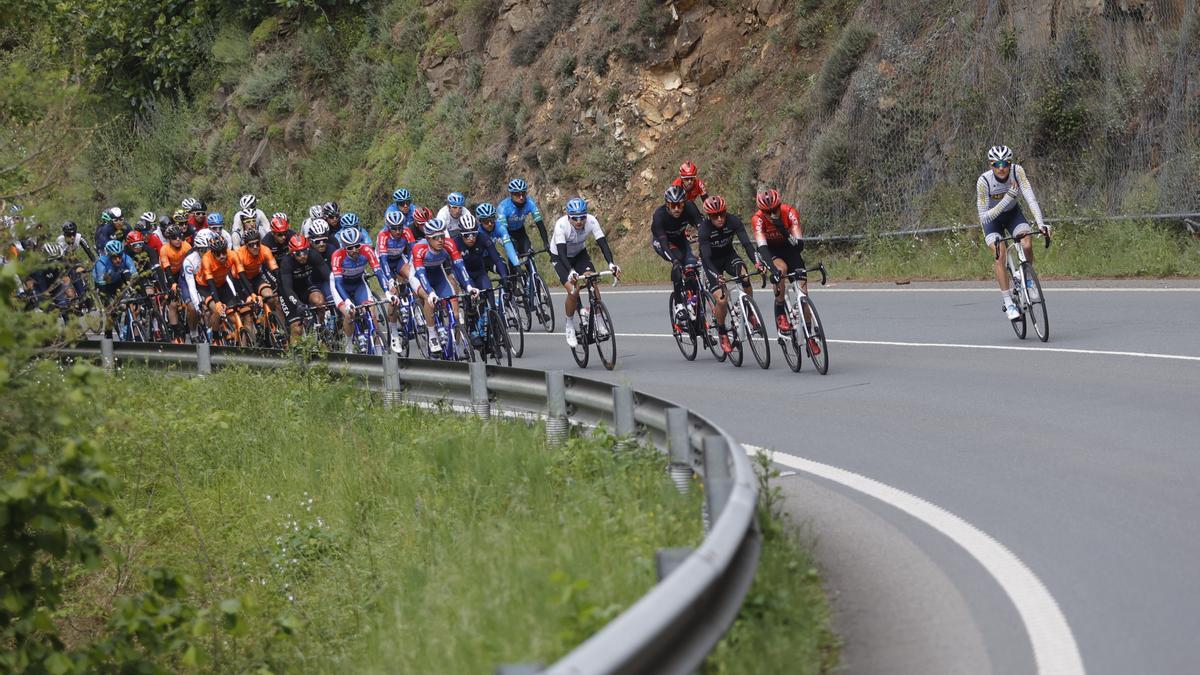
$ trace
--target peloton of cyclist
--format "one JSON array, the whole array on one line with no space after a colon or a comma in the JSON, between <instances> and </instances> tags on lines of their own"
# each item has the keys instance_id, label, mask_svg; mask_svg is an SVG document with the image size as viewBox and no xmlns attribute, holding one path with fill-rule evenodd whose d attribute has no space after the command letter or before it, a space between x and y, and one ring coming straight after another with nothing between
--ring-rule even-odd
<instances>
[{"instance_id":1,"label":"peloton of cyclist","mask_svg":"<svg viewBox=\"0 0 1200 675\"><path fill-rule=\"evenodd\" d=\"M1006 231L1015 236L1031 233L1031 227L1019 203L1019 197L1023 195L1042 234L1049 236L1050 229L1045 222L1032 187L1022 166L1013 162L1013 153L1008 146L992 146L987 153L990 169L979 176L976 186L978 216L985 235L985 242L995 253L994 274L1002 293L1003 308L1010 321L1021 316L1011 296L1006 269L1006 249L1000 242ZM1020 241L1026 258L1033 262L1032 238L1026 237ZM1037 300L1037 291L1032 279L1025 279L1032 300Z\"/></svg>"},{"instance_id":2,"label":"peloton of cyclist","mask_svg":"<svg viewBox=\"0 0 1200 675\"><path fill-rule=\"evenodd\" d=\"M576 310L580 309L578 276L595 268L586 247L589 236L595 240L614 276L620 277L620 267L616 264L611 250L597 218L589 213L587 202L580 196L567 201L564 215L555 222L550 242L555 251L554 266L560 280L568 295L564 302L566 343L572 348L577 347ZM585 311L579 311L578 318L581 327L586 325L587 317ZM607 329L598 323L596 329L601 332Z\"/></svg>"},{"instance_id":3,"label":"peloton of cyclist","mask_svg":"<svg viewBox=\"0 0 1200 675\"><path fill-rule=\"evenodd\" d=\"M675 323L682 326L689 318L683 293L684 287L684 266L696 263L696 258L690 246L687 231L688 227L699 227L702 217L693 203L689 201L683 188L673 185L665 191L663 204L658 207L653 214L651 226L652 246L656 254L672 264L671 277L673 287L672 296L675 303Z\"/></svg>"},{"instance_id":4,"label":"peloton of cyclist","mask_svg":"<svg viewBox=\"0 0 1200 675\"><path fill-rule=\"evenodd\" d=\"M724 290L725 274L737 276L746 273L746 265L735 249L732 241L736 237L748 257L761 272L765 269L749 239L744 225L738 216L728 213L725 199L720 196L710 196L704 202L705 215L699 226L699 239L700 257L709 280L709 289L716 301L715 316L722 350L726 353L732 352L732 344L728 336L725 320L729 300ZM748 278L743 278L742 285L744 292L752 295L752 286Z\"/></svg>"}]
</instances>

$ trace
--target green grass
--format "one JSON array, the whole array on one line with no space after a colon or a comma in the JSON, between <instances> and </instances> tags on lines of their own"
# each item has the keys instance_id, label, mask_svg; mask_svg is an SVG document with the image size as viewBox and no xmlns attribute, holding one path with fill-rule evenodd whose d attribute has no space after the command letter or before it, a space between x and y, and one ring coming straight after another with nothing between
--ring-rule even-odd
<instances>
[{"instance_id":1,"label":"green grass","mask_svg":"<svg viewBox=\"0 0 1200 675\"><path fill-rule=\"evenodd\" d=\"M247 631L211 647L215 669L380 672L489 672L501 662L555 661L642 595L654 582L654 553L659 547L695 545L701 537L698 491L681 497L666 478L663 455L647 448L614 454L607 436L573 437L562 450L545 449L540 427L404 408L385 409L352 383L298 370L267 375L234 368L200 380L131 368L100 383L105 399L81 402L72 410L77 432L102 441L121 482L115 518L103 530L117 554L97 572L75 577L66 612L73 641L84 641L101 626L115 596L135 592L140 570L163 564L195 578L201 604L238 597ZM741 663L762 663L768 671L826 671L832 642L820 585L804 553L767 520L768 540L756 589L734 630L705 667L710 672L744 672ZM299 628L290 640L264 638L283 622ZM769 640L781 640L797 648L770 647ZM785 635L772 625L791 626Z\"/></svg>"}]
</instances>

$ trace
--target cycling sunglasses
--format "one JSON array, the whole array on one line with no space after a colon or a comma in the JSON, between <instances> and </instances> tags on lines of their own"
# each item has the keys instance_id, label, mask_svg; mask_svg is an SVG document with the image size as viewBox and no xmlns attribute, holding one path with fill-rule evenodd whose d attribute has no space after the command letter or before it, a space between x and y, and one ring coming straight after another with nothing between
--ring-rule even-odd
<instances>
[{"instance_id":1,"label":"cycling sunglasses","mask_svg":"<svg viewBox=\"0 0 1200 675\"><path fill-rule=\"evenodd\" d=\"M684 202L666 202L667 208L676 209L680 209L684 207Z\"/></svg>"},{"instance_id":2,"label":"cycling sunglasses","mask_svg":"<svg viewBox=\"0 0 1200 675\"><path fill-rule=\"evenodd\" d=\"M361 245L350 245L343 248L350 254L357 254L361 248Z\"/></svg>"},{"instance_id":3,"label":"cycling sunglasses","mask_svg":"<svg viewBox=\"0 0 1200 675\"><path fill-rule=\"evenodd\" d=\"M568 216L569 220L573 222L582 222L586 221L587 215L571 215L573 216Z\"/></svg>"},{"instance_id":4,"label":"cycling sunglasses","mask_svg":"<svg viewBox=\"0 0 1200 675\"><path fill-rule=\"evenodd\" d=\"M1006 161L998 161L990 163L993 168L1006 168L1010 166L1012 162Z\"/></svg>"},{"instance_id":5,"label":"cycling sunglasses","mask_svg":"<svg viewBox=\"0 0 1200 675\"><path fill-rule=\"evenodd\" d=\"M321 245L328 245L328 238L313 238L311 241L312 245L316 246Z\"/></svg>"},{"instance_id":6,"label":"cycling sunglasses","mask_svg":"<svg viewBox=\"0 0 1200 675\"><path fill-rule=\"evenodd\" d=\"M514 197L519 197L524 198L527 194L527 192L523 191L519 192L514 192L510 194Z\"/></svg>"},{"instance_id":7,"label":"cycling sunglasses","mask_svg":"<svg viewBox=\"0 0 1200 675\"><path fill-rule=\"evenodd\" d=\"M405 207L411 205L411 200L404 200L406 201L402 201L396 202L398 206L403 207Z\"/></svg>"}]
</instances>

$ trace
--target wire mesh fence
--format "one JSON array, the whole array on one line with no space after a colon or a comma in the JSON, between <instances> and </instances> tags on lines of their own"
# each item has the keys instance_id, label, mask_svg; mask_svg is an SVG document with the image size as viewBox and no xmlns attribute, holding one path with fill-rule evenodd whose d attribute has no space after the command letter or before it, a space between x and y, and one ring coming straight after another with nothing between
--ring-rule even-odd
<instances>
[{"instance_id":1,"label":"wire mesh fence","mask_svg":"<svg viewBox=\"0 0 1200 675\"><path fill-rule=\"evenodd\" d=\"M1047 217L1200 212L1200 30L1197 0L930 0L921 3L863 2L831 48L809 94L809 114L795 125L801 148L782 163L777 182L801 199L808 231L833 236L975 223L974 183L986 166L986 148L999 144L1010 145L1026 169Z\"/></svg>"}]
</instances>

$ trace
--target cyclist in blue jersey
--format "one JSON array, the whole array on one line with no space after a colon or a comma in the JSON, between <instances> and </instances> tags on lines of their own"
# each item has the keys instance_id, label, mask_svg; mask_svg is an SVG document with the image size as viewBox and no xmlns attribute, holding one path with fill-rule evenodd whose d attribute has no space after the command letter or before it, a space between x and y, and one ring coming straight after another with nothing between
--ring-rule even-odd
<instances>
[{"instance_id":1,"label":"cyclist in blue jersey","mask_svg":"<svg viewBox=\"0 0 1200 675\"><path fill-rule=\"evenodd\" d=\"M525 180L517 177L508 183L508 191L510 196L501 201L497 208L498 213L497 224L507 231L513 242L518 253L523 255L532 250L532 244L525 226L526 218L531 215L541 236L544 248L549 248L549 239L542 215L535 202L528 194L528 186Z\"/></svg>"},{"instance_id":2,"label":"cyclist in blue jersey","mask_svg":"<svg viewBox=\"0 0 1200 675\"><path fill-rule=\"evenodd\" d=\"M335 239L340 244L342 240L339 235L342 230L349 229L358 229L361 235L360 240L366 247L371 248L371 238L369 232L355 213L351 212L347 212L339 217L339 226L338 231L335 235Z\"/></svg>"},{"instance_id":3,"label":"cyclist in blue jersey","mask_svg":"<svg viewBox=\"0 0 1200 675\"><path fill-rule=\"evenodd\" d=\"M98 257L93 268L93 281L103 303L106 307L107 317L104 332L105 338L113 338L112 327L116 322L119 306L112 302L117 295L137 274L133 259L125 251L123 241L114 238L107 241L103 249L104 255Z\"/></svg>"},{"instance_id":4,"label":"cyclist in blue jersey","mask_svg":"<svg viewBox=\"0 0 1200 675\"><path fill-rule=\"evenodd\" d=\"M414 212L419 206L415 205L412 200L410 191L405 188L399 188L392 193L393 202L389 204L385 212L385 218L389 213L397 212L402 215L401 228L406 228L411 224Z\"/></svg>"},{"instance_id":5,"label":"cyclist in blue jersey","mask_svg":"<svg viewBox=\"0 0 1200 675\"><path fill-rule=\"evenodd\" d=\"M502 246L509 264L514 268L519 265L518 255L506 227L497 223L497 211L493 205L485 202L476 206L475 211L476 216L483 231L494 244Z\"/></svg>"},{"instance_id":6,"label":"cyclist in blue jersey","mask_svg":"<svg viewBox=\"0 0 1200 675\"><path fill-rule=\"evenodd\" d=\"M461 224L459 234L454 239L461 255L471 285L479 289L483 294L489 307L495 307L495 301L489 271L495 270L499 275L502 284L508 280L508 268L496 250L496 246L488 234L482 231L476 221ZM477 335L472 335L471 339L474 346L479 347L481 338Z\"/></svg>"}]
</instances>

